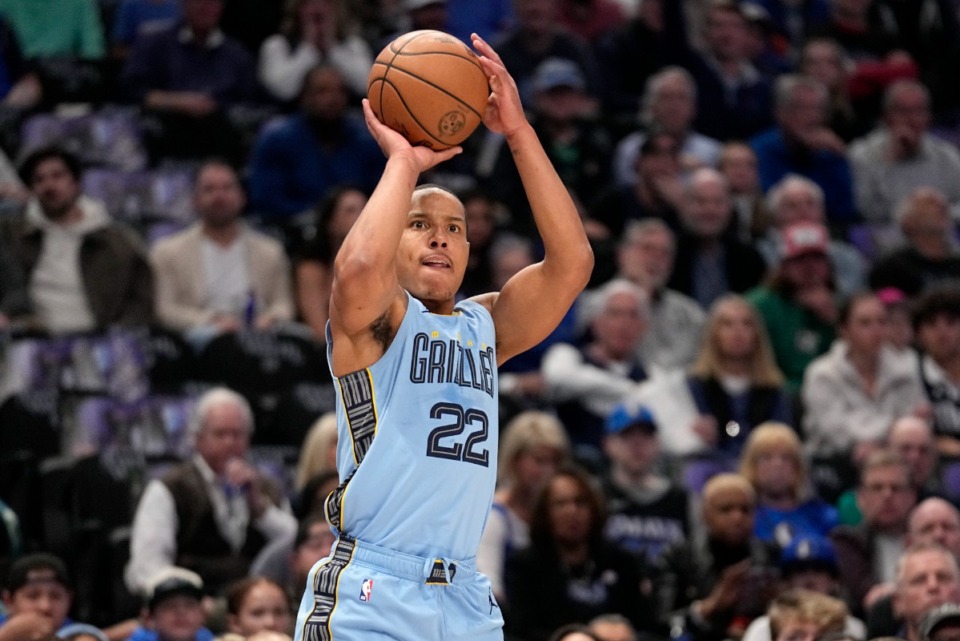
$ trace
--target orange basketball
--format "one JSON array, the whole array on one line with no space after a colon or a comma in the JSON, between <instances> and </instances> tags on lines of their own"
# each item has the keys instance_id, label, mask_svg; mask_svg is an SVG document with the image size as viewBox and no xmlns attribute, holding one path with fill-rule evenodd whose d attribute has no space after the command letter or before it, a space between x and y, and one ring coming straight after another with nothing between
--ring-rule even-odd
<instances>
[{"instance_id":1,"label":"orange basketball","mask_svg":"<svg viewBox=\"0 0 960 641\"><path fill-rule=\"evenodd\" d=\"M404 135L411 143L440 150L461 144L475 130L482 120L489 93L488 81L475 53L460 40L448 34L433 30L422 30L408 33L395 39L383 49L374 62L368 80L368 96L372 109L381 122Z\"/></svg>"}]
</instances>

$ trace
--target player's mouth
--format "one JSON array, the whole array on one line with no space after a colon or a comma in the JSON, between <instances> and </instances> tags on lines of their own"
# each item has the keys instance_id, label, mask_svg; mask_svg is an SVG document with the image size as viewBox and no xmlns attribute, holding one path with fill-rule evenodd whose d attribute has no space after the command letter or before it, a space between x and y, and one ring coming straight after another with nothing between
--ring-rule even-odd
<instances>
[{"instance_id":1,"label":"player's mouth","mask_svg":"<svg viewBox=\"0 0 960 641\"><path fill-rule=\"evenodd\" d=\"M429 255L421 261L421 264L428 267L440 269L448 269L451 267L450 262L447 258L441 255Z\"/></svg>"}]
</instances>

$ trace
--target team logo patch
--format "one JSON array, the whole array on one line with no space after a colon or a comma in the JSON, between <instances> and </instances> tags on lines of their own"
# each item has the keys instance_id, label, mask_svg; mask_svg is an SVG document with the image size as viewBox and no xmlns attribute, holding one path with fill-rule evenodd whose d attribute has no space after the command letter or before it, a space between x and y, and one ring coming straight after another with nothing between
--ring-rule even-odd
<instances>
[{"instance_id":1,"label":"team logo patch","mask_svg":"<svg viewBox=\"0 0 960 641\"><path fill-rule=\"evenodd\" d=\"M362 582L360 591L359 600L362 602L368 602L372 599L373 579L367 579Z\"/></svg>"}]
</instances>

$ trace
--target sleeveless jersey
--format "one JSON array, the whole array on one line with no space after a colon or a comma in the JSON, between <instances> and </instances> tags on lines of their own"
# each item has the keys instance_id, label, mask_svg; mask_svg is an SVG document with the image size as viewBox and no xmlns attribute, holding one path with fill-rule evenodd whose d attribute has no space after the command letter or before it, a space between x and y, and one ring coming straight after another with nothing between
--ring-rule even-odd
<instances>
[{"instance_id":1,"label":"sleeveless jersey","mask_svg":"<svg viewBox=\"0 0 960 641\"><path fill-rule=\"evenodd\" d=\"M337 391L338 448L337 457L341 484L326 500L327 519L343 534L362 541L412 555L465 559L475 557L495 489L498 434L498 396L494 325L489 311L472 301L460 302L451 316L431 314L422 303L408 294L408 308L395 337L382 357L370 367L339 377L333 376ZM332 369L332 344L328 330L328 360Z\"/></svg>"}]
</instances>

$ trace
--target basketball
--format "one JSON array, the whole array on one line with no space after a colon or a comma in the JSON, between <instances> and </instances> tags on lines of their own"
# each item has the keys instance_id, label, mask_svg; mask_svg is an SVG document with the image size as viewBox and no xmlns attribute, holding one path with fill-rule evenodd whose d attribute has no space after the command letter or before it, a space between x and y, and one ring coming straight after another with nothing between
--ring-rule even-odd
<instances>
[{"instance_id":1,"label":"basketball","mask_svg":"<svg viewBox=\"0 0 960 641\"><path fill-rule=\"evenodd\" d=\"M386 46L376 58L368 79L368 98L373 111L381 122L402 134L412 145L423 145L435 150L441 150L461 144L481 124L489 93L488 81L475 53L460 40L448 34L433 30L420 30L401 35Z\"/></svg>"}]
</instances>

